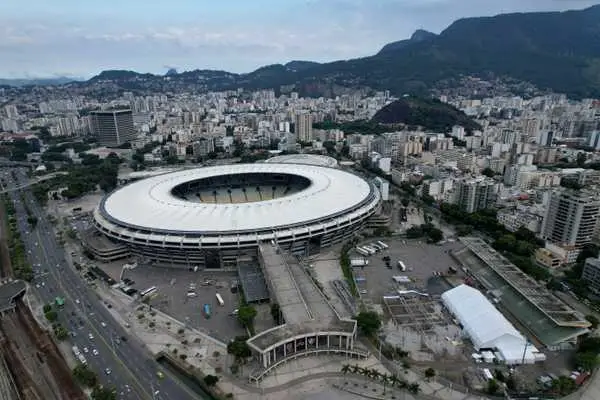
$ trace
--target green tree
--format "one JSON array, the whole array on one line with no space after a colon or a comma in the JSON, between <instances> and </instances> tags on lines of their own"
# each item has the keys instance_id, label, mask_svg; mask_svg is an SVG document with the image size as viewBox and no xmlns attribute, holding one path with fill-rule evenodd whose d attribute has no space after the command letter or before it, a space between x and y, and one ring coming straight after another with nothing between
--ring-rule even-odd
<instances>
[{"instance_id":1,"label":"green tree","mask_svg":"<svg viewBox=\"0 0 600 400\"><path fill-rule=\"evenodd\" d=\"M46 313L45 314L46 319L50 322L53 322L57 320L58 316L57 312L53 310L51 310Z\"/></svg>"},{"instance_id":2,"label":"green tree","mask_svg":"<svg viewBox=\"0 0 600 400\"><path fill-rule=\"evenodd\" d=\"M210 375L206 375L204 378L204 382L208 387L212 387L214 386L218 383L219 379L219 377L218 376Z\"/></svg>"},{"instance_id":3,"label":"green tree","mask_svg":"<svg viewBox=\"0 0 600 400\"><path fill-rule=\"evenodd\" d=\"M117 396L116 391L116 389L102 386L97 385L99 386L95 386L90 396L92 400L116 400Z\"/></svg>"},{"instance_id":4,"label":"green tree","mask_svg":"<svg viewBox=\"0 0 600 400\"><path fill-rule=\"evenodd\" d=\"M251 351L247 343L247 337L239 336L234 339L228 343L227 348L227 352L235 357L236 362L243 362L247 358L251 356Z\"/></svg>"},{"instance_id":5,"label":"green tree","mask_svg":"<svg viewBox=\"0 0 600 400\"><path fill-rule=\"evenodd\" d=\"M244 327L248 327L252 326L254 319L255 318L257 314L257 310L253 307L249 305L244 305L239 307L238 314L238 319L240 322Z\"/></svg>"},{"instance_id":6,"label":"green tree","mask_svg":"<svg viewBox=\"0 0 600 400\"><path fill-rule=\"evenodd\" d=\"M46 304L43 306L43 310L44 314L45 314L52 310L52 305L50 304Z\"/></svg>"},{"instance_id":7,"label":"green tree","mask_svg":"<svg viewBox=\"0 0 600 400\"><path fill-rule=\"evenodd\" d=\"M487 176L487 177L491 177L495 176L495 172L491 169L490 168L486 168L481 171L481 174Z\"/></svg>"},{"instance_id":8,"label":"green tree","mask_svg":"<svg viewBox=\"0 0 600 400\"><path fill-rule=\"evenodd\" d=\"M361 332L367 336L370 336L376 333L380 328L382 323L380 317L376 312L370 311L364 311L359 313L356 317L358 327Z\"/></svg>"},{"instance_id":9,"label":"green tree","mask_svg":"<svg viewBox=\"0 0 600 400\"><path fill-rule=\"evenodd\" d=\"M588 352L580 352L576 354L575 359L575 363L577 367L581 368L586 371L593 371L598 364L598 354L589 350Z\"/></svg>"},{"instance_id":10,"label":"green tree","mask_svg":"<svg viewBox=\"0 0 600 400\"><path fill-rule=\"evenodd\" d=\"M490 394L494 394L498 391L500 386L499 385L496 379L489 379L487 385L487 392Z\"/></svg>"},{"instance_id":11,"label":"green tree","mask_svg":"<svg viewBox=\"0 0 600 400\"><path fill-rule=\"evenodd\" d=\"M89 369L86 365L82 364L78 364L73 370L73 375L76 381L83 385L87 387L92 387L96 386L98 381L96 373Z\"/></svg>"}]
</instances>

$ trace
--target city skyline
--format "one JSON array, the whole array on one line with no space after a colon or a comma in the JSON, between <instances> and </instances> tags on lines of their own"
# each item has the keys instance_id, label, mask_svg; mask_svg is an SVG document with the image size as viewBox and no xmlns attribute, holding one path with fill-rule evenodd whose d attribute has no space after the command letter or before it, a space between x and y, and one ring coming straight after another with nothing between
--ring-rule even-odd
<instances>
[{"instance_id":1,"label":"city skyline","mask_svg":"<svg viewBox=\"0 0 600 400\"><path fill-rule=\"evenodd\" d=\"M418 28L438 33L455 20L464 17L495 15L499 13L579 9L593 5L598 1L580 0L537 0L485 2L470 0L382 0L375 3L362 0L291 0L284 3L267 0L222 4L215 4L204 1L178 0L149 5L138 0L131 0L124 3L108 0L100 4L63 0L60 7L38 0L29 0L26 14L22 2L11 1L0 4L0 53L3 57L0 73L1 78L31 78L61 76L88 78L106 69L129 69L141 72L164 73L170 67L178 70L215 69L233 72L249 72L263 65L299 60L323 62L373 55L386 43L407 38Z\"/></svg>"}]
</instances>

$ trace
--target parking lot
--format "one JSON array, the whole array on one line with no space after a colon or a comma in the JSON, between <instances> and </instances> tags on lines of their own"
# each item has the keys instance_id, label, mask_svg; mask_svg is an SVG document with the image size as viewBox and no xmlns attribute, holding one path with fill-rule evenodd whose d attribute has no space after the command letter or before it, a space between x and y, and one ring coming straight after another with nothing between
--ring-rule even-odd
<instances>
[{"instance_id":1,"label":"parking lot","mask_svg":"<svg viewBox=\"0 0 600 400\"><path fill-rule=\"evenodd\" d=\"M413 240L395 239L391 240L383 240L389 247L371 256L366 257L355 252L351 252L351 258L368 258L369 264L363 268L354 268L355 275L362 298L367 297L375 303L381 303L381 299L385 295L395 294L398 288L420 290L431 295L439 295L451 287L444 280L439 278L437 274L446 274L451 266L457 269L456 277L460 277L461 272L458 264L453 260L448 252L454 249L462 248L461 244L454 242L447 242L441 245L434 245L428 244L423 241ZM410 281L400 285L392 280L394 276L406 276ZM406 267L406 271L402 272L398 265L398 261L402 261ZM386 262L382 258L388 256L390 267L386 267Z\"/></svg>"},{"instance_id":2,"label":"parking lot","mask_svg":"<svg viewBox=\"0 0 600 400\"><path fill-rule=\"evenodd\" d=\"M129 279L135 282L131 286L139 292L154 286L158 289L149 304L179 320L222 341L227 341L245 333L235 316L230 314L238 307L240 300L237 293L231 293L231 283L237 280L236 274L224 272L192 272L184 270L144 266L140 266L132 270L124 270L123 279ZM120 263L102 264L102 268L114 278L118 279L122 267ZM203 312L203 304L209 304L211 309L210 319ZM216 297L217 292L221 295L225 305L220 305ZM195 292L195 297L187 296L189 292Z\"/></svg>"}]
</instances>

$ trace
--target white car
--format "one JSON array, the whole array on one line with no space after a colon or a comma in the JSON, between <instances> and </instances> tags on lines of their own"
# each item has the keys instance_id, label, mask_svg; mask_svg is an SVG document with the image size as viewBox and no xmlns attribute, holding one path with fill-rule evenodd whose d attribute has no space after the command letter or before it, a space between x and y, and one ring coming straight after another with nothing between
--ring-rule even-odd
<instances>
[{"instance_id":1,"label":"white car","mask_svg":"<svg viewBox=\"0 0 600 400\"><path fill-rule=\"evenodd\" d=\"M86 347L83 348L84 353L89 353L89 349Z\"/></svg>"},{"instance_id":2,"label":"white car","mask_svg":"<svg viewBox=\"0 0 600 400\"><path fill-rule=\"evenodd\" d=\"M91 341L92 339L93 341L94 337L92 333L90 333L89 332L88 337Z\"/></svg>"},{"instance_id":3,"label":"white car","mask_svg":"<svg viewBox=\"0 0 600 400\"><path fill-rule=\"evenodd\" d=\"M360 294L367 294L368 293L367 290L363 289L364 290L360 290Z\"/></svg>"},{"instance_id":4,"label":"white car","mask_svg":"<svg viewBox=\"0 0 600 400\"><path fill-rule=\"evenodd\" d=\"M102 322L101 321L101 326L104 327L106 327L106 323Z\"/></svg>"},{"instance_id":5,"label":"white car","mask_svg":"<svg viewBox=\"0 0 600 400\"><path fill-rule=\"evenodd\" d=\"M105 370L106 375L110 375L112 372L110 368L105 368L104 372Z\"/></svg>"},{"instance_id":6,"label":"white car","mask_svg":"<svg viewBox=\"0 0 600 400\"><path fill-rule=\"evenodd\" d=\"M76 304L80 304L80 300L78 299L75 300Z\"/></svg>"},{"instance_id":7,"label":"white car","mask_svg":"<svg viewBox=\"0 0 600 400\"><path fill-rule=\"evenodd\" d=\"M94 356L98 356L99 354L99 353L97 349L93 349L92 352L92 353Z\"/></svg>"}]
</instances>

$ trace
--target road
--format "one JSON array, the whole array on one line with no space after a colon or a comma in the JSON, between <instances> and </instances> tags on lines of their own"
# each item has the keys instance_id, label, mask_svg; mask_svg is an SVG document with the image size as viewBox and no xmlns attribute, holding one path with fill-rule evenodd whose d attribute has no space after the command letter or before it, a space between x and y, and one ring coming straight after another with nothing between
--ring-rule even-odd
<instances>
[{"instance_id":1,"label":"road","mask_svg":"<svg viewBox=\"0 0 600 400\"><path fill-rule=\"evenodd\" d=\"M35 276L33 289L38 297L45 304L54 302L55 297L59 296L65 298L65 305L59 312L59 320L69 331L74 333L70 340L83 351L90 367L97 372L101 383L116 387L118 399L184 400L200 398L156 362L148 351L135 339L130 338L124 327L114 320L98 296L82 279L70 264L62 247L58 244L52 225L48 222L45 211L35 200L29 190L7 192L15 205L18 226L30 261L34 269ZM9 171L3 175L7 186L20 186L28 180L25 170L17 170L17 182ZM21 193L31 212L39 219L34 229L29 225ZM165 378L159 379L157 375L158 370L164 373ZM96 349L97 355L93 354Z\"/></svg>"}]
</instances>

